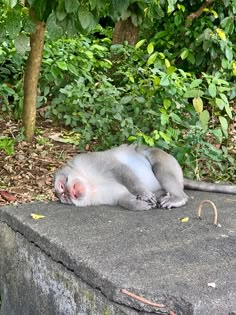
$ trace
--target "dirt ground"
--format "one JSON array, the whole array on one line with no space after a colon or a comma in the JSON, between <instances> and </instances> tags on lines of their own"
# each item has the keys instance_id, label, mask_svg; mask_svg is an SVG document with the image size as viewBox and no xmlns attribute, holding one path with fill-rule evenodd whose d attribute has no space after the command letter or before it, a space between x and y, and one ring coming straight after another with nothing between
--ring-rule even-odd
<instances>
[{"instance_id":1,"label":"dirt ground","mask_svg":"<svg viewBox=\"0 0 236 315\"><path fill-rule=\"evenodd\" d=\"M62 143L51 138L58 138L62 131L60 127L54 125L49 121L37 122L37 128L35 140L31 144L24 141L16 141L19 136L21 125L6 117L0 117L0 138L7 137L15 139L14 154L8 155L4 147L0 146L0 206L8 204L15 204L29 202L37 200L54 200L56 199L53 193L53 175L56 169L62 165L67 159L75 155L78 151L74 145L69 143Z\"/></svg>"}]
</instances>

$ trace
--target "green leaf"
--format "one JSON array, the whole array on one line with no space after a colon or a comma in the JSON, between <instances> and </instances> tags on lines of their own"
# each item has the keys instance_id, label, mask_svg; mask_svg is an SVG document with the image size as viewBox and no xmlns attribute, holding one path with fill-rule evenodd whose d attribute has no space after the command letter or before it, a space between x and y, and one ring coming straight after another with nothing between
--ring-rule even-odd
<instances>
[{"instance_id":1,"label":"green leaf","mask_svg":"<svg viewBox=\"0 0 236 315\"><path fill-rule=\"evenodd\" d=\"M50 38L54 40L55 40L61 37L63 33L63 31L61 27L57 25L57 20L55 12L52 12L48 18L47 21L47 30Z\"/></svg>"},{"instance_id":2,"label":"green leaf","mask_svg":"<svg viewBox=\"0 0 236 315\"><path fill-rule=\"evenodd\" d=\"M197 89L191 89L193 90L189 90L185 92L184 97L187 98L191 98L200 97L204 94L203 93L201 90Z\"/></svg>"},{"instance_id":3,"label":"green leaf","mask_svg":"<svg viewBox=\"0 0 236 315\"><path fill-rule=\"evenodd\" d=\"M203 110L203 102L201 98L202 97L196 97L192 100L193 104L193 105L197 113L201 113Z\"/></svg>"},{"instance_id":4,"label":"green leaf","mask_svg":"<svg viewBox=\"0 0 236 315\"><path fill-rule=\"evenodd\" d=\"M174 11L175 9L175 3L178 1L174 0L168 0L168 13L170 13Z\"/></svg>"},{"instance_id":5,"label":"green leaf","mask_svg":"<svg viewBox=\"0 0 236 315\"><path fill-rule=\"evenodd\" d=\"M228 103L228 100L225 94L221 93L220 92L220 96L222 100L226 103Z\"/></svg>"},{"instance_id":6,"label":"green leaf","mask_svg":"<svg viewBox=\"0 0 236 315\"><path fill-rule=\"evenodd\" d=\"M220 92L220 96L224 103L224 107L226 112L228 116L232 119L232 112L230 108L228 100L225 94L221 93Z\"/></svg>"},{"instance_id":7,"label":"green leaf","mask_svg":"<svg viewBox=\"0 0 236 315\"><path fill-rule=\"evenodd\" d=\"M171 141L171 137L165 133L161 131L159 133L161 137L166 141L164 142L170 143Z\"/></svg>"},{"instance_id":8,"label":"green leaf","mask_svg":"<svg viewBox=\"0 0 236 315\"><path fill-rule=\"evenodd\" d=\"M223 109L225 105L225 102L221 99L220 98L216 98L216 104L220 110L224 110Z\"/></svg>"},{"instance_id":9,"label":"green leaf","mask_svg":"<svg viewBox=\"0 0 236 315\"><path fill-rule=\"evenodd\" d=\"M167 74L166 74L162 76L160 83L161 86L168 86L170 83L169 79Z\"/></svg>"},{"instance_id":10,"label":"green leaf","mask_svg":"<svg viewBox=\"0 0 236 315\"><path fill-rule=\"evenodd\" d=\"M15 46L17 51L22 55L26 55L24 54L28 51L30 51L30 40L29 36L22 34L18 35L14 41Z\"/></svg>"},{"instance_id":11,"label":"green leaf","mask_svg":"<svg viewBox=\"0 0 236 315\"><path fill-rule=\"evenodd\" d=\"M130 103L133 98L132 96L125 96L121 98L120 103L122 104L126 104Z\"/></svg>"},{"instance_id":12,"label":"green leaf","mask_svg":"<svg viewBox=\"0 0 236 315\"><path fill-rule=\"evenodd\" d=\"M6 30L11 38L15 38L19 33L20 32L22 23L21 22L21 17L20 12L15 11L15 9L11 11L10 12L6 20Z\"/></svg>"},{"instance_id":13,"label":"green leaf","mask_svg":"<svg viewBox=\"0 0 236 315\"><path fill-rule=\"evenodd\" d=\"M15 7L17 3L17 0L9 0L9 4L11 8Z\"/></svg>"},{"instance_id":14,"label":"green leaf","mask_svg":"<svg viewBox=\"0 0 236 315\"><path fill-rule=\"evenodd\" d=\"M223 19L220 23L220 24L224 29L226 33L231 34L233 33L234 29L234 17L233 15L228 17L227 17ZM234 7L236 7L235 5L234 3Z\"/></svg>"},{"instance_id":15,"label":"green leaf","mask_svg":"<svg viewBox=\"0 0 236 315\"><path fill-rule=\"evenodd\" d=\"M226 59L227 57L228 61L232 61L233 57L233 53L231 48L230 47L226 47L225 51Z\"/></svg>"},{"instance_id":16,"label":"green leaf","mask_svg":"<svg viewBox=\"0 0 236 315\"><path fill-rule=\"evenodd\" d=\"M144 43L145 43L146 39L144 39L140 40L140 41L136 43L135 48L136 49L140 48Z\"/></svg>"},{"instance_id":17,"label":"green leaf","mask_svg":"<svg viewBox=\"0 0 236 315\"><path fill-rule=\"evenodd\" d=\"M58 0L58 4L56 8L56 15L59 21L63 21L67 15L67 13L65 9L65 4L63 0ZM38 2L40 2L39 0Z\"/></svg>"},{"instance_id":18,"label":"green leaf","mask_svg":"<svg viewBox=\"0 0 236 315\"><path fill-rule=\"evenodd\" d=\"M165 109L168 109L171 105L171 100L169 99L164 99L163 101L163 105Z\"/></svg>"},{"instance_id":19,"label":"green leaf","mask_svg":"<svg viewBox=\"0 0 236 315\"><path fill-rule=\"evenodd\" d=\"M165 59L165 64L166 68L169 68L171 64L170 63L168 59Z\"/></svg>"},{"instance_id":20,"label":"green leaf","mask_svg":"<svg viewBox=\"0 0 236 315\"><path fill-rule=\"evenodd\" d=\"M221 129L222 129L223 133L227 139L228 137L228 123L225 117L221 116L219 116L219 120L221 125Z\"/></svg>"},{"instance_id":21,"label":"green leaf","mask_svg":"<svg viewBox=\"0 0 236 315\"><path fill-rule=\"evenodd\" d=\"M208 124L210 117L210 115L208 111L206 110L205 110L201 112L199 116L199 118L202 128L206 130L208 129Z\"/></svg>"},{"instance_id":22,"label":"green leaf","mask_svg":"<svg viewBox=\"0 0 236 315\"><path fill-rule=\"evenodd\" d=\"M37 0L32 2L32 8L35 14L36 18L40 21L47 21L47 19L51 13L53 9L53 7L55 3L54 1L43 0L37 1ZM64 1L63 4L61 0L58 0L58 7L62 6L64 11Z\"/></svg>"},{"instance_id":23,"label":"green leaf","mask_svg":"<svg viewBox=\"0 0 236 315\"><path fill-rule=\"evenodd\" d=\"M161 114L161 124L162 126L166 125L169 121L169 118L167 114L165 113L166 114Z\"/></svg>"},{"instance_id":24,"label":"green leaf","mask_svg":"<svg viewBox=\"0 0 236 315\"><path fill-rule=\"evenodd\" d=\"M153 52L155 53L151 54L147 61L147 64L150 65L154 63L157 57L158 53L159 52Z\"/></svg>"},{"instance_id":25,"label":"green leaf","mask_svg":"<svg viewBox=\"0 0 236 315\"><path fill-rule=\"evenodd\" d=\"M230 64L228 60L224 58L221 60L221 62L222 68L227 69L228 69Z\"/></svg>"},{"instance_id":26,"label":"green leaf","mask_svg":"<svg viewBox=\"0 0 236 315\"><path fill-rule=\"evenodd\" d=\"M218 142L218 143L222 143L223 137L222 130L218 128L216 129L211 130L211 132L215 137Z\"/></svg>"},{"instance_id":27,"label":"green leaf","mask_svg":"<svg viewBox=\"0 0 236 315\"><path fill-rule=\"evenodd\" d=\"M87 29L93 27L95 24L95 19L92 13L88 11L86 7L80 7L79 10L78 15L80 23L83 29Z\"/></svg>"},{"instance_id":28,"label":"green leaf","mask_svg":"<svg viewBox=\"0 0 236 315\"><path fill-rule=\"evenodd\" d=\"M182 123L182 119L180 118L181 117L176 114L172 112L172 114L171 112L169 116L172 118L173 121L178 123Z\"/></svg>"},{"instance_id":29,"label":"green leaf","mask_svg":"<svg viewBox=\"0 0 236 315\"><path fill-rule=\"evenodd\" d=\"M77 12L75 11L77 11L79 7L79 3L78 1L70 0L65 0L65 9L67 13Z\"/></svg>"},{"instance_id":30,"label":"green leaf","mask_svg":"<svg viewBox=\"0 0 236 315\"><path fill-rule=\"evenodd\" d=\"M129 4L129 0L113 0L112 3L112 8L113 6L112 10L114 13L118 13L119 15L123 15L121 14L128 9Z\"/></svg>"},{"instance_id":31,"label":"green leaf","mask_svg":"<svg viewBox=\"0 0 236 315\"><path fill-rule=\"evenodd\" d=\"M189 53L189 51L186 47L180 55L181 59L183 60L187 58Z\"/></svg>"},{"instance_id":32,"label":"green leaf","mask_svg":"<svg viewBox=\"0 0 236 315\"><path fill-rule=\"evenodd\" d=\"M192 89L198 87L202 82L202 80L200 79L196 79L193 81L192 82L190 85L191 90Z\"/></svg>"},{"instance_id":33,"label":"green leaf","mask_svg":"<svg viewBox=\"0 0 236 315\"><path fill-rule=\"evenodd\" d=\"M119 114L121 113L116 113L114 116L115 119L119 121L122 121L123 120L121 115Z\"/></svg>"},{"instance_id":34,"label":"green leaf","mask_svg":"<svg viewBox=\"0 0 236 315\"><path fill-rule=\"evenodd\" d=\"M154 46L152 42L148 44L147 49L148 54L152 54L154 50Z\"/></svg>"},{"instance_id":35,"label":"green leaf","mask_svg":"<svg viewBox=\"0 0 236 315\"><path fill-rule=\"evenodd\" d=\"M170 75L174 73L175 71L176 73L176 67L172 66L169 66L166 71L168 75Z\"/></svg>"},{"instance_id":36,"label":"green leaf","mask_svg":"<svg viewBox=\"0 0 236 315\"><path fill-rule=\"evenodd\" d=\"M216 85L214 83L210 83L208 89L208 91L211 97L214 98L216 97Z\"/></svg>"},{"instance_id":37,"label":"green leaf","mask_svg":"<svg viewBox=\"0 0 236 315\"><path fill-rule=\"evenodd\" d=\"M78 70L78 69L79 68L75 67L76 66L71 63L67 63L69 64L66 66L68 66L68 70L75 75L78 76L78 72L79 74Z\"/></svg>"},{"instance_id":38,"label":"green leaf","mask_svg":"<svg viewBox=\"0 0 236 315\"><path fill-rule=\"evenodd\" d=\"M67 64L65 61L57 61L56 63L60 69L65 70L67 70L68 69Z\"/></svg>"}]
</instances>

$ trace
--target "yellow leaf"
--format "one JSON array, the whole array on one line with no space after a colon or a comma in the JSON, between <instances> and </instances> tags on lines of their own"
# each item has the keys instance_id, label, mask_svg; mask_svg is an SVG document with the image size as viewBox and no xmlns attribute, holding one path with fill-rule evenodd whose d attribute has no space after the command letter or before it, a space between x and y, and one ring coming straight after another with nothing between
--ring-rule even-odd
<instances>
[{"instance_id":1,"label":"yellow leaf","mask_svg":"<svg viewBox=\"0 0 236 315\"><path fill-rule=\"evenodd\" d=\"M151 55L152 54L154 50L154 46L152 42L148 44L147 49L148 54Z\"/></svg>"},{"instance_id":2,"label":"yellow leaf","mask_svg":"<svg viewBox=\"0 0 236 315\"><path fill-rule=\"evenodd\" d=\"M168 59L165 59L165 64L166 68L169 68L171 64L170 63Z\"/></svg>"},{"instance_id":3,"label":"yellow leaf","mask_svg":"<svg viewBox=\"0 0 236 315\"><path fill-rule=\"evenodd\" d=\"M183 218L179 218L180 222L181 222L185 223L189 221L189 217L181 217Z\"/></svg>"},{"instance_id":4,"label":"yellow leaf","mask_svg":"<svg viewBox=\"0 0 236 315\"><path fill-rule=\"evenodd\" d=\"M223 30L218 28L217 27L216 31L218 35L221 39L225 41L226 40L226 36Z\"/></svg>"},{"instance_id":5,"label":"yellow leaf","mask_svg":"<svg viewBox=\"0 0 236 315\"><path fill-rule=\"evenodd\" d=\"M201 98L202 97L195 97L192 102L193 102L193 105L197 113L201 113L203 110L203 102Z\"/></svg>"},{"instance_id":6,"label":"yellow leaf","mask_svg":"<svg viewBox=\"0 0 236 315\"><path fill-rule=\"evenodd\" d=\"M232 71L234 76L236 76L236 62L233 62L233 63L232 67L233 65L233 70Z\"/></svg>"},{"instance_id":7,"label":"yellow leaf","mask_svg":"<svg viewBox=\"0 0 236 315\"><path fill-rule=\"evenodd\" d=\"M45 218L45 216L40 214L36 214L32 213L31 216L34 220L36 220L40 219Z\"/></svg>"}]
</instances>

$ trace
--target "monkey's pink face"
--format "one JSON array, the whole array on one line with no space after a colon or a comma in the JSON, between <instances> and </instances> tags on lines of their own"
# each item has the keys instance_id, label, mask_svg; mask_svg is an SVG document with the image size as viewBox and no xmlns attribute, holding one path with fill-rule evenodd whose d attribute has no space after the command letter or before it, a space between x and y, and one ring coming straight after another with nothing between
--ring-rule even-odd
<instances>
[{"instance_id":1,"label":"monkey's pink face","mask_svg":"<svg viewBox=\"0 0 236 315\"><path fill-rule=\"evenodd\" d=\"M60 174L60 175L56 176L54 187L55 187L55 193L62 203L69 204L73 204L77 205L79 200L83 199L84 196L86 192L83 183L82 183L77 179L73 179L69 178L64 175Z\"/></svg>"}]
</instances>

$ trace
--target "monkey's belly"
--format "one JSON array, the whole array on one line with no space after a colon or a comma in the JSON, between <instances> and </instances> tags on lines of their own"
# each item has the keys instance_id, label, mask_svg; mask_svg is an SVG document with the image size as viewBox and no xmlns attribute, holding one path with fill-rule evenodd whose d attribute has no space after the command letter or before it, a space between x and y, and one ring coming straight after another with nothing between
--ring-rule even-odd
<instances>
[{"instance_id":1,"label":"monkey's belly","mask_svg":"<svg viewBox=\"0 0 236 315\"><path fill-rule=\"evenodd\" d=\"M148 189L153 192L158 190L161 189L161 186L157 179L152 170L152 168L148 160L142 155L134 151L134 152L130 151L128 155L126 152L118 152L118 154L116 154L117 159L122 163L129 167L138 178L143 185Z\"/></svg>"},{"instance_id":2,"label":"monkey's belly","mask_svg":"<svg viewBox=\"0 0 236 315\"><path fill-rule=\"evenodd\" d=\"M113 205L117 204L119 200L123 198L125 195L129 194L129 192L126 187L121 184L117 182L111 181L109 184L109 180L105 182L101 182L101 186L100 184L99 187L91 197L90 195L90 201L92 205L99 205L104 204L109 205Z\"/></svg>"},{"instance_id":3,"label":"monkey's belly","mask_svg":"<svg viewBox=\"0 0 236 315\"><path fill-rule=\"evenodd\" d=\"M136 175L144 186L149 190L153 192L158 190L161 189L161 186L159 182L152 171L152 169L147 167L145 169L144 167L141 169L136 169L135 172Z\"/></svg>"}]
</instances>

